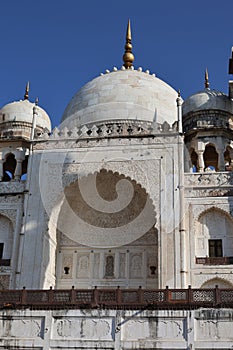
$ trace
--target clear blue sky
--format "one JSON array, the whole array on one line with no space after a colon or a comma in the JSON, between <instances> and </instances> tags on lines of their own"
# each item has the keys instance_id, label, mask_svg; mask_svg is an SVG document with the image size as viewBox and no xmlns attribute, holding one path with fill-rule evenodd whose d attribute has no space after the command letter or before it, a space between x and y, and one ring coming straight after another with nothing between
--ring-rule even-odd
<instances>
[{"instance_id":1,"label":"clear blue sky","mask_svg":"<svg viewBox=\"0 0 233 350\"><path fill-rule=\"evenodd\" d=\"M228 75L228 62L233 44L233 0L197 0L193 1L157 0L112 1L108 0L45 0L36 1L18 0L2 1L0 5L1 15L0 28L1 52L0 56L1 66L0 70L1 84L0 107L11 101L23 98L25 85L28 79L31 83L30 98L33 102L38 95L40 105L49 113L54 127L58 125L67 104L80 87L107 69L111 70L114 66L121 67L124 49L126 25L130 16L133 39L133 50L135 57L134 66L148 69L176 89L180 88L183 99L204 87L204 70L208 67L211 87L228 93L228 80L233 78Z\"/></svg>"}]
</instances>

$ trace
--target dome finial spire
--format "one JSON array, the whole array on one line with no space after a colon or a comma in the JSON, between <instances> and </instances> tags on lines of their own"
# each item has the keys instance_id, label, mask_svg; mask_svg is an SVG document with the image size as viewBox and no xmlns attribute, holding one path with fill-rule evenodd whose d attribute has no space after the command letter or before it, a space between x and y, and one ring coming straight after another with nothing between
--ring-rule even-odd
<instances>
[{"instance_id":1,"label":"dome finial spire","mask_svg":"<svg viewBox=\"0 0 233 350\"><path fill-rule=\"evenodd\" d=\"M129 18L128 22L126 34L126 41L125 48L125 52L123 56L124 65L126 69L130 68L131 67L134 60L134 55L132 53L132 46L131 41L132 37L131 36L131 31L130 20Z\"/></svg>"},{"instance_id":2,"label":"dome finial spire","mask_svg":"<svg viewBox=\"0 0 233 350\"><path fill-rule=\"evenodd\" d=\"M209 88L209 80L208 71L206 67L205 74L205 88Z\"/></svg>"},{"instance_id":3,"label":"dome finial spire","mask_svg":"<svg viewBox=\"0 0 233 350\"><path fill-rule=\"evenodd\" d=\"M28 81L25 89L24 100L28 100L29 96L29 81Z\"/></svg>"}]
</instances>

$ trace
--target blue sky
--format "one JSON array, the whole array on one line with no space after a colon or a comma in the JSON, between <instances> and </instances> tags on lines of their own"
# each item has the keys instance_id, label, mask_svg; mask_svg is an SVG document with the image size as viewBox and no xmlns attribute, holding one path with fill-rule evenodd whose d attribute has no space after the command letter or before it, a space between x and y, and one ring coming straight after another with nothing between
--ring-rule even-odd
<instances>
[{"instance_id":1,"label":"blue sky","mask_svg":"<svg viewBox=\"0 0 233 350\"><path fill-rule=\"evenodd\" d=\"M131 18L133 50L135 57L134 66L148 69L176 89L180 89L183 99L204 87L204 71L207 66L209 71L210 87L228 93L228 80L233 78L228 75L228 63L233 43L233 1L201 0L190 1L158 0L131 1L89 0L84 1L74 0L42 0L38 1L28 0L1 1L0 8L1 12L0 31L1 52L0 57L1 66L0 70L1 84L0 107L11 101L23 98L26 81L31 81L30 100L34 101L39 96L39 105L46 109L52 120L53 126L59 125L65 107L75 93L87 82L106 70L115 67L121 68L125 41L125 34L128 18Z\"/></svg>"}]
</instances>

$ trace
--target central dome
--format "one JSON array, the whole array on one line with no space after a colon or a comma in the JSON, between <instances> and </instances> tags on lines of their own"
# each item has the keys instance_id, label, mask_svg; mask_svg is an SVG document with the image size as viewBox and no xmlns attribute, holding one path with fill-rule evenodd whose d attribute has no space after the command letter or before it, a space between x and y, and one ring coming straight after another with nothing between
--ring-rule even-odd
<instances>
[{"instance_id":1,"label":"central dome","mask_svg":"<svg viewBox=\"0 0 233 350\"><path fill-rule=\"evenodd\" d=\"M96 78L88 83L83 87L74 96L66 108L62 120L62 124L70 128L94 124L99 125L105 123L131 121L146 122L150 123L154 122L161 123L167 122L170 124L174 123L177 119L176 103L177 93L174 89L164 82L153 75L135 70L127 69L111 72Z\"/></svg>"}]
</instances>

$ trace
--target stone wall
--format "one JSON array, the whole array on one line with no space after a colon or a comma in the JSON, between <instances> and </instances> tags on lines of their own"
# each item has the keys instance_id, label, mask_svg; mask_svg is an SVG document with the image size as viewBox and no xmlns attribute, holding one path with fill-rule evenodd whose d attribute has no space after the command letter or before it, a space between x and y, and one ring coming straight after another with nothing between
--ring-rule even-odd
<instances>
[{"instance_id":1,"label":"stone wall","mask_svg":"<svg viewBox=\"0 0 233 350\"><path fill-rule=\"evenodd\" d=\"M51 349L81 349L99 349L103 350L124 349L193 349L231 349L233 340L232 328L233 324L233 309L213 309L179 310L111 310L30 310L0 310L0 349Z\"/></svg>"}]
</instances>

